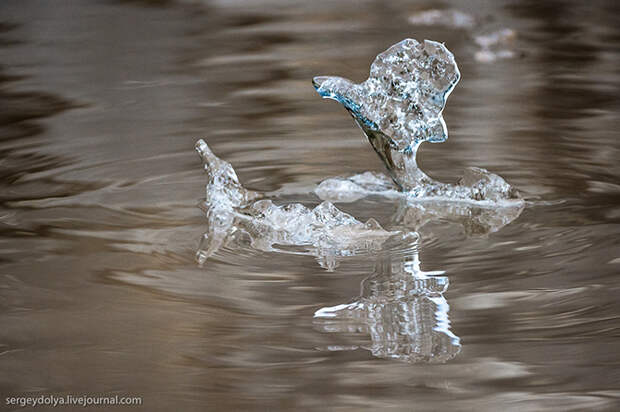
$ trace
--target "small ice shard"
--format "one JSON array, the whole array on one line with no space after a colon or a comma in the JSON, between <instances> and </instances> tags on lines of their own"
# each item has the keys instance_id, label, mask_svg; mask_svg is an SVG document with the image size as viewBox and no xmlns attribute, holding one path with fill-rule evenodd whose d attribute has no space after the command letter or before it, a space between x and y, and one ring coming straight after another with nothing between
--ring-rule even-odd
<instances>
[{"instance_id":1,"label":"small ice shard","mask_svg":"<svg viewBox=\"0 0 620 412\"><path fill-rule=\"evenodd\" d=\"M475 37L475 42L481 47L475 54L475 59L480 62L485 63L489 63L499 59L506 59L515 57L517 55L512 48L516 38L516 33L513 29L507 28L485 34L480 34Z\"/></svg>"},{"instance_id":2,"label":"small ice shard","mask_svg":"<svg viewBox=\"0 0 620 412\"><path fill-rule=\"evenodd\" d=\"M210 205L239 207L258 197L258 193L246 190L240 183L238 178L231 164L215 156L204 140L201 139L196 143L195 148L202 160L205 171L209 177L209 181L206 187L206 203Z\"/></svg>"},{"instance_id":3,"label":"small ice shard","mask_svg":"<svg viewBox=\"0 0 620 412\"><path fill-rule=\"evenodd\" d=\"M428 9L412 14L408 19L409 23L413 25L432 26L442 26L461 29L469 29L473 28L476 22L472 16L466 13L456 9Z\"/></svg>"},{"instance_id":4,"label":"small ice shard","mask_svg":"<svg viewBox=\"0 0 620 412\"><path fill-rule=\"evenodd\" d=\"M374 356L412 362L444 363L459 353L461 347L459 338L450 330L450 322L448 316L449 306L443 295L449 284L448 278L441 272L425 272L421 271L416 248L413 248L404 254L392 251L380 254L376 262L374 273L362 282L362 295L351 303L321 308L314 313L315 325L319 330L330 333L343 333L343 338L356 339L343 345L329 345L328 350L351 350L361 347L369 350Z\"/></svg>"},{"instance_id":5,"label":"small ice shard","mask_svg":"<svg viewBox=\"0 0 620 412\"><path fill-rule=\"evenodd\" d=\"M437 198L459 200L486 201L513 200L520 199L518 192L507 184L502 178L483 169L475 168L467 172L463 180L455 185L438 182L428 176L417 166L416 157L417 149L422 142L444 142L448 136L447 128L442 116L446 100L461 77L453 55L443 44L427 40L423 44L411 39L405 39L377 56L371 67L369 78L358 85L340 77L315 77L312 83L322 97L336 100L346 108L366 135L367 139L384 163L397 188L412 198ZM343 190L352 189L360 195L363 191L343 181L329 183L341 185ZM319 190L326 192L327 183ZM476 174L478 180L469 177Z\"/></svg>"},{"instance_id":6,"label":"small ice shard","mask_svg":"<svg viewBox=\"0 0 620 412\"><path fill-rule=\"evenodd\" d=\"M223 246L231 244L243 234L249 236L251 247L264 251L288 251L284 247L301 247L306 249L293 252L314 255L322 266L329 270L333 270L341 257L377 250L387 238L399 235L399 232L385 231L373 218L364 223L341 211L329 202L323 202L311 210L298 202L279 206L268 199L254 200L259 198L260 194L246 189L242 186L232 166L215 156L204 141L200 140L196 145L196 149L203 160L204 167L209 179L206 189L206 197L202 207L205 211L208 221L208 231L204 235L197 254L198 262L203 263Z\"/></svg>"}]
</instances>

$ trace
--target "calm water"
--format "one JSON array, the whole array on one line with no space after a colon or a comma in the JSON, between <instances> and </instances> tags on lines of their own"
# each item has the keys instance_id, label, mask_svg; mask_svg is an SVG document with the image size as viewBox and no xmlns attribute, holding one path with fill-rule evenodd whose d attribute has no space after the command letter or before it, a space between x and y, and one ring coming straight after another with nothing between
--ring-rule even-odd
<instances>
[{"instance_id":1,"label":"calm water","mask_svg":"<svg viewBox=\"0 0 620 412\"><path fill-rule=\"evenodd\" d=\"M0 5L0 330L0 393L5 411L5 396L52 394L112 394L142 396L147 411L187 410L611 410L620 407L620 160L620 8L616 1L474 1L453 5L477 18L479 29L411 25L406 18L432 4L408 1L305 2L249 1L46 1L4 0ZM347 259L332 273L321 268L313 257L223 248L201 268L194 257L207 222L197 204L204 195L205 178L192 145L202 136L219 156L232 163L246 187L264 192L284 188L290 199L316 204L320 201L308 193L322 179L384 167L340 105L320 99L311 86L312 76L333 74L363 81L373 56L405 37L443 41L455 54L463 75L444 112L451 136L447 143L422 145L418 163L435 178L454 181L466 166L481 166L501 175L532 201L516 220L493 234L468 234L462 224L436 220L421 228L418 255L422 271L443 271L450 284L444 295L453 333L460 338L461 352L444 364L410 363L373 355L368 334L330 331L313 319L316 310L357 300L374 267L372 258ZM509 47L515 57L488 63L476 61L476 34L507 28L517 33ZM362 220L374 217L386 228L398 205L382 198L338 206Z\"/></svg>"}]
</instances>

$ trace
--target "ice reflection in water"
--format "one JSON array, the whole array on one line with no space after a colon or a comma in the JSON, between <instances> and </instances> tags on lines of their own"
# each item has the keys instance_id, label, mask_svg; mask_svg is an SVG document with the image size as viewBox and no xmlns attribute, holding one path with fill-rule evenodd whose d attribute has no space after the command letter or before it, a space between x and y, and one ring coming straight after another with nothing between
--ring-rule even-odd
<instances>
[{"instance_id":1,"label":"ice reflection in water","mask_svg":"<svg viewBox=\"0 0 620 412\"><path fill-rule=\"evenodd\" d=\"M361 296L352 303L322 308L314 314L316 328L325 332L345 334L352 341L350 344L329 346L327 350L352 350L363 348L371 351L374 356L412 362L442 363L452 358L459 353L461 347L459 338L450 329L449 306L443 295L449 284L448 277L441 271L425 272L421 270L417 247L417 235L412 235L408 247L400 251L386 250L379 254L376 261L374 273L362 282ZM366 338L370 335L370 343Z\"/></svg>"}]
</instances>

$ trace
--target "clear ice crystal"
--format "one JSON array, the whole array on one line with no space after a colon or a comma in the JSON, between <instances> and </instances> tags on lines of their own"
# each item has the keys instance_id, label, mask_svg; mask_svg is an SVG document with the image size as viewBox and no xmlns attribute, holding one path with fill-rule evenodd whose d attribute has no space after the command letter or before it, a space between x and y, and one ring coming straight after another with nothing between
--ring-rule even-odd
<instances>
[{"instance_id":1,"label":"clear ice crystal","mask_svg":"<svg viewBox=\"0 0 620 412\"><path fill-rule=\"evenodd\" d=\"M235 171L231 164L215 156L204 140L201 139L196 143L195 148L201 158L205 171L210 178L206 187L206 203L212 206L223 207L239 207L258 197L258 193L246 190L240 183Z\"/></svg>"},{"instance_id":2,"label":"clear ice crystal","mask_svg":"<svg viewBox=\"0 0 620 412\"><path fill-rule=\"evenodd\" d=\"M401 151L413 151L422 141L443 142L447 137L447 129L442 117L442 111L448 96L459 80L460 74L453 56L442 43L426 40L422 43L412 39L405 39L377 56L371 66L369 79L359 84L354 84L350 80L339 77L315 77L313 81L318 93L323 97L336 100L343 104L360 124L373 131L383 133L391 146Z\"/></svg>"},{"instance_id":3,"label":"clear ice crystal","mask_svg":"<svg viewBox=\"0 0 620 412\"><path fill-rule=\"evenodd\" d=\"M340 333L349 338L353 335L356 344L330 346L338 350L362 348L368 349L376 357L396 359L409 362L443 363L454 357L461 350L460 340L450 329L449 306L443 295L449 284L448 277L441 271L425 272L421 270L417 250L413 248L404 255L397 253L381 253L376 262L374 273L362 282L362 295L351 303L322 308L314 313L315 325L320 331L331 333Z\"/></svg>"},{"instance_id":4,"label":"clear ice crystal","mask_svg":"<svg viewBox=\"0 0 620 412\"><path fill-rule=\"evenodd\" d=\"M203 160L205 170L209 179L206 190L206 199L202 206L206 213L209 225L197 253L198 260L203 263L223 246L233 242L243 234L248 234L252 248L263 251L287 251L281 246L307 247L307 253L316 256L322 266L329 270L337 268L339 258L362 252L378 250L385 240L400 233L385 230L373 218L364 223L350 215L341 211L331 203L326 201L311 209L299 203L292 203L279 206L268 199L254 200L260 197L258 193L245 190L231 165L215 156L204 141L200 140L196 145L196 149Z\"/></svg>"},{"instance_id":5,"label":"clear ice crystal","mask_svg":"<svg viewBox=\"0 0 620 412\"><path fill-rule=\"evenodd\" d=\"M444 142L448 136L447 128L442 116L446 100L461 77L453 55L443 44L427 40L423 44L411 39L405 39L377 56L371 67L369 79L357 85L342 77L315 77L313 83L318 93L325 98L337 100L346 108L361 128L372 146L384 163L397 189L407 192L411 198L445 198L455 200L465 200L494 202L520 199L519 193L500 177L480 168L469 168L460 182L455 185L438 182L428 176L417 166L416 159L417 149L422 142ZM363 193L356 184L339 180L321 184L319 191L333 191L330 187L352 192L350 196L341 193L342 199L353 198Z\"/></svg>"},{"instance_id":6,"label":"clear ice crystal","mask_svg":"<svg viewBox=\"0 0 620 412\"><path fill-rule=\"evenodd\" d=\"M306 207L298 203L293 203L280 206L275 205L271 200L261 200L254 203L244 210L244 214L249 217L240 225L252 238L252 246L260 250L269 251L274 250L274 245L307 246L314 248L317 253L331 251L336 255L343 256L355 253L356 250L378 249L387 238L398 233L386 231L372 218L363 224L352 216L339 210L331 202L324 202L312 209Z\"/></svg>"}]
</instances>

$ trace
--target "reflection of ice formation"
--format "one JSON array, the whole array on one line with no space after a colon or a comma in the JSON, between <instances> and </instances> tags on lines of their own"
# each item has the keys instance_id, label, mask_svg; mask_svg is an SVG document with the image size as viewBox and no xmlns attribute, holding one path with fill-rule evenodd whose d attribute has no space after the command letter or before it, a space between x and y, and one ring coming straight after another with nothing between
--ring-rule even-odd
<instances>
[{"instance_id":1,"label":"reflection of ice formation","mask_svg":"<svg viewBox=\"0 0 620 412\"><path fill-rule=\"evenodd\" d=\"M422 43L407 38L377 56L371 67L369 78L358 85L346 79L338 77L315 77L313 83L320 95L340 102L349 112L363 131L374 149L385 164L390 175L399 190L408 192L408 196L416 198L440 198L454 200L485 201L520 200L519 193L500 177L480 168L469 168L457 185L438 182L428 176L416 165L416 151L422 142L444 142L448 137L447 128L442 116L442 112L448 97L461 77L453 55L443 44L426 40Z\"/></svg>"},{"instance_id":2,"label":"reflection of ice formation","mask_svg":"<svg viewBox=\"0 0 620 412\"><path fill-rule=\"evenodd\" d=\"M448 314L449 306L442 294L448 289L448 277L441 272L423 272L420 268L417 251L415 247L408 250L406 254L389 252L381 253L376 263L374 273L362 282L362 295L352 303L323 308L315 312L315 323L318 329L325 332L335 332L343 335L347 344L330 346L328 350L352 350L360 347L371 351L375 357L398 359L409 362L427 362L438 363L445 362L455 356L460 350L461 345L458 337L451 332Z\"/></svg>"},{"instance_id":3,"label":"reflection of ice formation","mask_svg":"<svg viewBox=\"0 0 620 412\"><path fill-rule=\"evenodd\" d=\"M246 190L240 183L234 170L230 164L216 157L202 139L195 146L203 161L205 170L209 176L204 207L209 225L197 254L199 261L203 263L222 246L239 240L242 234L249 236L251 247L264 251L285 251L315 255L323 267L332 270L337 266L337 258L379 249L384 241L392 236L397 236L400 232L390 232L383 229L373 218L364 223L359 221L352 216L341 211L329 202L323 202L312 210L298 203L278 206L268 199L256 200L260 194ZM291 250L278 247L291 246L305 248Z\"/></svg>"}]
</instances>

